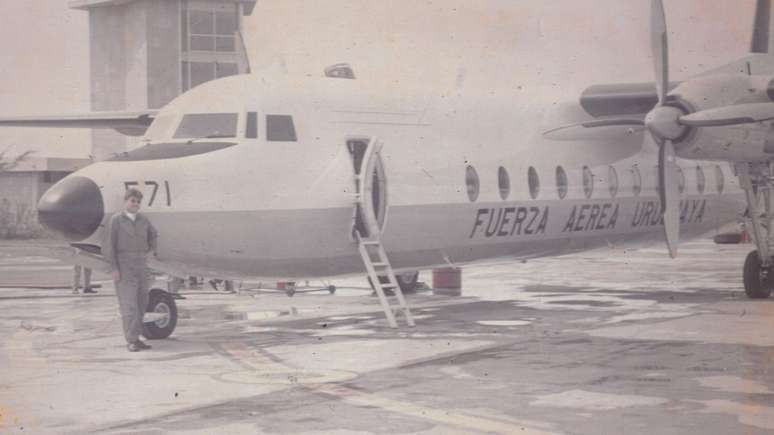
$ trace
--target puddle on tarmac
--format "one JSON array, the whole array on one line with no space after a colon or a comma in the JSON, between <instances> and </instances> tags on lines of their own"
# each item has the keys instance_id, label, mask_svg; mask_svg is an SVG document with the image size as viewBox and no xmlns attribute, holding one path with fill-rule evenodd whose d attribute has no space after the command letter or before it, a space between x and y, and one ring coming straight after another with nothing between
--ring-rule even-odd
<instances>
[{"instance_id":1,"label":"puddle on tarmac","mask_svg":"<svg viewBox=\"0 0 774 435\"><path fill-rule=\"evenodd\" d=\"M298 309L292 307L286 310L270 310L248 311L240 311L212 308L196 310L180 310L178 317L181 319L195 319L241 321L244 320L268 320L283 317L293 317L315 312L315 310L307 309Z\"/></svg>"}]
</instances>

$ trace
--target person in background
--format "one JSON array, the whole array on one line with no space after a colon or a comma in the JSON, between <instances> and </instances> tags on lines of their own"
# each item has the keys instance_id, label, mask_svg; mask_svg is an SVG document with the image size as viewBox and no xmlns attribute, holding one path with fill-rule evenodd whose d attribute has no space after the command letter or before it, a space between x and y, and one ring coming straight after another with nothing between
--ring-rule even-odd
<instances>
[{"instance_id":1,"label":"person in background","mask_svg":"<svg viewBox=\"0 0 774 435\"><path fill-rule=\"evenodd\" d=\"M84 281L83 286L83 294L95 294L98 292L91 287L91 281L92 269L84 267L75 264L74 269L73 281L72 294L79 294L80 282L81 275L83 271L83 275Z\"/></svg>"}]
</instances>

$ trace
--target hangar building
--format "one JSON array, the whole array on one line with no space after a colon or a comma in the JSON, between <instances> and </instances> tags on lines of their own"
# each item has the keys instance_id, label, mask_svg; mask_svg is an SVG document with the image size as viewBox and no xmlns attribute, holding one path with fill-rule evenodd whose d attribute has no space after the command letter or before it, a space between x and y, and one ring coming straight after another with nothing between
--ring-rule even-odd
<instances>
[{"instance_id":1,"label":"hangar building","mask_svg":"<svg viewBox=\"0 0 774 435\"><path fill-rule=\"evenodd\" d=\"M248 67L241 35L243 17L252 13L257 0L69 0L69 7L89 12L91 92L91 111L128 111L160 108L182 92L206 81L247 71ZM94 130L92 134L92 155L98 160L130 148L132 139L111 131Z\"/></svg>"}]
</instances>

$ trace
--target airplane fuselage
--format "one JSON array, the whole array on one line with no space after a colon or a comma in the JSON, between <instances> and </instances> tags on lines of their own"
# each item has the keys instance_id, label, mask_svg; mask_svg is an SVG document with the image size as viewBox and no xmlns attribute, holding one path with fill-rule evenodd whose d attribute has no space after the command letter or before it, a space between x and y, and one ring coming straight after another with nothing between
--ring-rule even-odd
<instances>
[{"instance_id":1,"label":"airplane fuselage","mask_svg":"<svg viewBox=\"0 0 774 435\"><path fill-rule=\"evenodd\" d=\"M551 102L539 95L449 92L436 94L368 88L356 80L321 78L262 80L257 76L237 76L208 83L181 96L163 110L147 134L145 146L110 161L94 164L73 175L93 179L100 188L106 216L121 209L124 189L137 186L145 193L143 210L161 233L158 256L161 265L174 272L226 277L305 278L364 273L354 237L356 186L351 143L368 143L373 137L384 143L379 158L382 171L375 176L380 186L372 201L381 211L382 241L397 271L562 254L608 245L635 246L662 240L663 226L658 198L654 150L642 147L641 133L622 142L572 143L552 142L540 136ZM681 198L681 234L688 239L736 219L743 208L743 196L728 163L679 160L686 183ZM232 137L206 138L174 138L185 114L236 114L236 134ZM269 116L291 118L296 140L270 138ZM104 227L80 243L100 244ZM250 115L257 121L257 133L247 125Z\"/></svg>"}]
</instances>

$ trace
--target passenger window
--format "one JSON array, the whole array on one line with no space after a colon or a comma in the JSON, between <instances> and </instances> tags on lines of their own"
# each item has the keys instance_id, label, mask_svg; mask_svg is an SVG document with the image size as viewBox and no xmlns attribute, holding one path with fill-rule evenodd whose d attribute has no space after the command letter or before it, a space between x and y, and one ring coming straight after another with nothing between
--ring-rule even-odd
<instances>
[{"instance_id":1,"label":"passenger window","mask_svg":"<svg viewBox=\"0 0 774 435\"><path fill-rule=\"evenodd\" d=\"M504 200L508 198L510 190L510 182L509 175L507 171L504 167L499 167L498 172L498 185L501 198Z\"/></svg>"},{"instance_id":2,"label":"passenger window","mask_svg":"<svg viewBox=\"0 0 774 435\"><path fill-rule=\"evenodd\" d=\"M675 169L677 173L678 181L678 189L680 194L684 193L686 182L686 180L684 172L681 167L675 165Z\"/></svg>"},{"instance_id":3,"label":"passenger window","mask_svg":"<svg viewBox=\"0 0 774 435\"><path fill-rule=\"evenodd\" d=\"M609 166L608 173L609 193L610 191L611 198L615 198L617 194L618 190L618 178L616 170L613 166Z\"/></svg>"},{"instance_id":4,"label":"passenger window","mask_svg":"<svg viewBox=\"0 0 774 435\"><path fill-rule=\"evenodd\" d=\"M292 142L297 141L297 138L292 116L288 115L267 115L266 119L267 141L273 141Z\"/></svg>"},{"instance_id":5,"label":"passenger window","mask_svg":"<svg viewBox=\"0 0 774 435\"><path fill-rule=\"evenodd\" d=\"M705 175L703 170L701 166L696 166L696 175L697 191L699 194L703 194L705 189L706 181Z\"/></svg>"},{"instance_id":6,"label":"passenger window","mask_svg":"<svg viewBox=\"0 0 774 435\"><path fill-rule=\"evenodd\" d=\"M568 191L568 178L565 170L560 166L556 166L556 180L557 192L560 199L564 199Z\"/></svg>"},{"instance_id":7,"label":"passenger window","mask_svg":"<svg viewBox=\"0 0 774 435\"><path fill-rule=\"evenodd\" d=\"M466 175L465 179L467 190L467 194L471 202L475 202L479 194L479 179L476 170L471 166L467 166L466 171Z\"/></svg>"},{"instance_id":8,"label":"passenger window","mask_svg":"<svg viewBox=\"0 0 774 435\"><path fill-rule=\"evenodd\" d=\"M639 196L642 190L642 179L641 174L637 165L633 165L630 170L632 178L632 193L635 197Z\"/></svg>"},{"instance_id":9,"label":"passenger window","mask_svg":"<svg viewBox=\"0 0 774 435\"><path fill-rule=\"evenodd\" d=\"M194 139L236 137L238 113L203 113L201 114L190 114L184 115L173 137L175 138Z\"/></svg>"},{"instance_id":10,"label":"passenger window","mask_svg":"<svg viewBox=\"0 0 774 435\"><path fill-rule=\"evenodd\" d=\"M528 183L529 187L530 195L532 199L537 199L539 194L540 186L539 178L538 174L534 168L535 167L529 167L528 172Z\"/></svg>"},{"instance_id":11,"label":"passenger window","mask_svg":"<svg viewBox=\"0 0 774 435\"><path fill-rule=\"evenodd\" d=\"M257 112L247 112L246 124L245 137L249 139L257 139Z\"/></svg>"},{"instance_id":12,"label":"passenger window","mask_svg":"<svg viewBox=\"0 0 774 435\"><path fill-rule=\"evenodd\" d=\"M716 164L715 169L716 185L717 191L718 193L722 193L724 189L724 177L723 172L720 166Z\"/></svg>"},{"instance_id":13,"label":"passenger window","mask_svg":"<svg viewBox=\"0 0 774 435\"><path fill-rule=\"evenodd\" d=\"M583 169L582 179L584 191L586 198L591 198L593 191L593 185L594 183L593 174L588 166L584 166Z\"/></svg>"}]
</instances>

